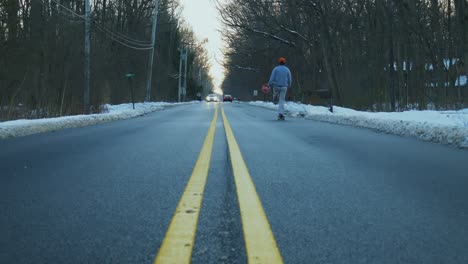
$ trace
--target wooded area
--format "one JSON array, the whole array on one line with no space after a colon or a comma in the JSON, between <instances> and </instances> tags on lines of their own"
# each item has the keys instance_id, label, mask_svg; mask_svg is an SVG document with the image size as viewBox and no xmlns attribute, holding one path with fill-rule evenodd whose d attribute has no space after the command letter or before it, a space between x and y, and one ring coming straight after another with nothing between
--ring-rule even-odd
<instances>
[{"instance_id":1,"label":"wooded area","mask_svg":"<svg viewBox=\"0 0 468 264\"><path fill-rule=\"evenodd\" d=\"M316 89L331 89L336 104L365 110L401 111L407 109L421 109L434 108L441 109L467 107L468 89L466 83L468 68L468 1L464 0L229 0L219 6L225 26L224 37L227 42L226 51L228 72L222 87L225 91L250 100L254 89L259 90L262 84L267 82L270 73L280 56L286 57L294 78L291 99L308 103L317 103Z\"/></svg>"},{"instance_id":2,"label":"wooded area","mask_svg":"<svg viewBox=\"0 0 468 264\"><path fill-rule=\"evenodd\" d=\"M76 114L85 112L83 100L84 88L85 0L0 0L0 120L20 118L36 118ZM154 0L91 0L90 22L91 26L90 85L90 96L91 112L98 112L100 106L106 103L118 104L130 102L130 85L134 86L136 102L145 100L148 63L151 46L152 23L154 12ZM160 0L153 71L151 100L177 101L178 87L180 48L186 46L189 50L187 100L194 99L197 92L209 93L212 88L212 80L208 73L209 69L208 56L202 43L197 43L192 30L180 19L181 7L178 0ZM124 76L129 73L136 74L131 84Z\"/></svg>"}]
</instances>

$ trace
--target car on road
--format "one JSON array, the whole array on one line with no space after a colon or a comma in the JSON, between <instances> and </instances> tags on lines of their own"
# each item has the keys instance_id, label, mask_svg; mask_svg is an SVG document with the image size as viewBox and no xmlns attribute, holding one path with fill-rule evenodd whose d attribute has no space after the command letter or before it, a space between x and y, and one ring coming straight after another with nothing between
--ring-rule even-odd
<instances>
[{"instance_id":1,"label":"car on road","mask_svg":"<svg viewBox=\"0 0 468 264\"><path fill-rule=\"evenodd\" d=\"M231 95L227 94L226 93L223 97L223 102L230 101L228 102L232 102L233 101L233 97Z\"/></svg>"},{"instance_id":2,"label":"car on road","mask_svg":"<svg viewBox=\"0 0 468 264\"><path fill-rule=\"evenodd\" d=\"M215 94L210 94L206 97L206 101L209 102L219 102L219 97Z\"/></svg>"}]
</instances>

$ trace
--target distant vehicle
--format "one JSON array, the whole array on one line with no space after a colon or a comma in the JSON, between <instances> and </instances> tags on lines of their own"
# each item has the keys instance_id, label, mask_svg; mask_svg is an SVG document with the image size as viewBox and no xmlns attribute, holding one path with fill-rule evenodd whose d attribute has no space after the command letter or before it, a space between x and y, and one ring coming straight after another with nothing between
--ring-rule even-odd
<instances>
[{"instance_id":1,"label":"distant vehicle","mask_svg":"<svg viewBox=\"0 0 468 264\"><path fill-rule=\"evenodd\" d=\"M207 102L219 102L219 97L215 94L211 94L207 96L206 99Z\"/></svg>"},{"instance_id":2,"label":"distant vehicle","mask_svg":"<svg viewBox=\"0 0 468 264\"><path fill-rule=\"evenodd\" d=\"M231 95L227 94L226 93L223 97L223 102L230 101L228 102L232 102L233 101L233 97Z\"/></svg>"}]
</instances>

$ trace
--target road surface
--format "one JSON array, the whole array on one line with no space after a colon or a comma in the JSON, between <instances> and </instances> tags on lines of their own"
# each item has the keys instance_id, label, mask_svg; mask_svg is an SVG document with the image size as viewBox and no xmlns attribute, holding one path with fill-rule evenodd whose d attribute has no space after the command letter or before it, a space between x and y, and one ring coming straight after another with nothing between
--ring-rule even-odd
<instances>
[{"instance_id":1,"label":"road surface","mask_svg":"<svg viewBox=\"0 0 468 264\"><path fill-rule=\"evenodd\" d=\"M441 145L349 127L311 121L300 118L289 118L284 122L276 121L273 111L236 103L211 104L203 103L176 107L133 119L0 141L0 263L163 263L185 261L196 263L288 263L468 263L468 152Z\"/></svg>"}]
</instances>

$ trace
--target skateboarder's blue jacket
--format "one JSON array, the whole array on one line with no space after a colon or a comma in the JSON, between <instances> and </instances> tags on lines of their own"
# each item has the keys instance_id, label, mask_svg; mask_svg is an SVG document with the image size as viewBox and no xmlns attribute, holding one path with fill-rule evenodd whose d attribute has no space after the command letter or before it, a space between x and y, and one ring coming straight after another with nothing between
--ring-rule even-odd
<instances>
[{"instance_id":1,"label":"skateboarder's blue jacket","mask_svg":"<svg viewBox=\"0 0 468 264\"><path fill-rule=\"evenodd\" d=\"M269 82L270 87L271 86L284 87L291 87L292 82L291 73L289 69L284 65L279 65L273 69Z\"/></svg>"}]
</instances>

